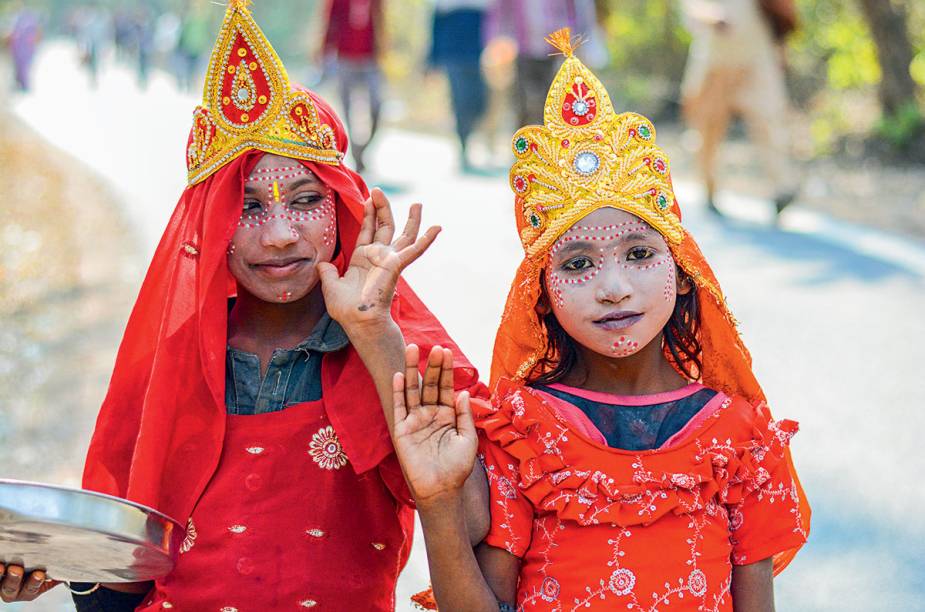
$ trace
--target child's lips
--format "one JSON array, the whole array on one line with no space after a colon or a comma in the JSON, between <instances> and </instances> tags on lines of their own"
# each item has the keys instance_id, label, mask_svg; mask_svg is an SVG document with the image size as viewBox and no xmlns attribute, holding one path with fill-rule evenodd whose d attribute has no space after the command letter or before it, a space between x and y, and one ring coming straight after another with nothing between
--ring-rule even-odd
<instances>
[{"instance_id":1,"label":"child's lips","mask_svg":"<svg viewBox=\"0 0 925 612\"><path fill-rule=\"evenodd\" d=\"M598 320L594 321L594 325L606 331L617 331L626 329L634 325L642 319L645 314L634 312L620 312L608 315Z\"/></svg>"}]
</instances>

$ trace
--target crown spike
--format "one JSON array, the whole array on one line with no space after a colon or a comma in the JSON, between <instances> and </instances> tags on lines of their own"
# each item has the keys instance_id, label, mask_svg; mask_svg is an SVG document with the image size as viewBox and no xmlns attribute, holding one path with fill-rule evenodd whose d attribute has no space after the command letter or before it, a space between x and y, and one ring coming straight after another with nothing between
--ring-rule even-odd
<instances>
[{"instance_id":1,"label":"crown spike","mask_svg":"<svg viewBox=\"0 0 925 612\"><path fill-rule=\"evenodd\" d=\"M230 0L229 5L230 8L236 10L247 10L252 1L249 0Z\"/></svg>"}]
</instances>

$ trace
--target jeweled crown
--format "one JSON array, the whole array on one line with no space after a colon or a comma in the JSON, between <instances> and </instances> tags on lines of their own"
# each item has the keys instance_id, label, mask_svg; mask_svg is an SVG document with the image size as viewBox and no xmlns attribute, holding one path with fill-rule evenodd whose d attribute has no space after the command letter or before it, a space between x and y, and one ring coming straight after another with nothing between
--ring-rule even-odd
<instances>
[{"instance_id":1,"label":"jeweled crown","mask_svg":"<svg viewBox=\"0 0 925 612\"><path fill-rule=\"evenodd\" d=\"M204 87L202 103L193 113L193 124L187 147L188 184L200 182L248 149L256 149L289 157L334 165L340 164L342 158L331 127L320 122L315 105L308 93L292 89L286 70L273 48L253 19L244 0L232 0L227 9L218 38L212 52Z\"/></svg>"},{"instance_id":2,"label":"jeweled crown","mask_svg":"<svg viewBox=\"0 0 925 612\"><path fill-rule=\"evenodd\" d=\"M548 91L544 111L544 126L524 126L514 134L512 145L516 159L510 171L510 185L515 194L515 214L521 240L528 257L544 254L554 241L576 221L598 208L612 206L636 215L651 225L674 244L683 238L680 216L671 185L668 156L655 144L655 129L648 119L635 113L616 114L608 94L599 79L575 56L569 28L565 28L550 35L546 40L564 54L566 58Z\"/></svg>"}]
</instances>

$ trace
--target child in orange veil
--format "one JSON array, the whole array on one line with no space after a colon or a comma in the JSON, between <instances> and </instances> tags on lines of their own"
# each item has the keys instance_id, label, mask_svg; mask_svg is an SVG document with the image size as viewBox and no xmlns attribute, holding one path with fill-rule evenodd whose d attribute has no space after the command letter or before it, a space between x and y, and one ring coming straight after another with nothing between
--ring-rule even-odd
<instances>
[{"instance_id":1,"label":"child in orange veil","mask_svg":"<svg viewBox=\"0 0 925 612\"><path fill-rule=\"evenodd\" d=\"M573 54L568 30L548 39L567 57L548 93L543 126L525 126L513 136L515 162L510 173L518 230L526 254L513 282L496 339L491 374L491 406L460 394L454 401L448 374L441 395L428 398L406 391L402 374L393 381L396 409L395 446L422 518L436 600L442 610L571 610L588 607L636 610L764 610L773 608L772 577L787 565L808 537L810 512L787 448L798 424L773 420L717 281L691 235L684 229L671 184L668 159L655 142L654 126L636 113L616 113L602 84ZM490 482L491 531L473 554L462 528L459 487L477 453ZM453 362L448 350L434 351L427 359L431 379Z\"/></svg>"}]
</instances>

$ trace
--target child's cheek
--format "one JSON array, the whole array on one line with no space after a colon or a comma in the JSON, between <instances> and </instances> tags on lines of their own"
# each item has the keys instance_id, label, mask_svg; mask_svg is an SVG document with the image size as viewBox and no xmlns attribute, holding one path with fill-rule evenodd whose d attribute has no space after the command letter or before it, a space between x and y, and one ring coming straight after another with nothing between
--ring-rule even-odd
<instances>
[{"instance_id":1,"label":"child's cheek","mask_svg":"<svg viewBox=\"0 0 925 612\"><path fill-rule=\"evenodd\" d=\"M308 211L289 211L292 232L311 235L313 243L326 247L333 247L336 241L336 215L333 195L329 192L320 206Z\"/></svg>"},{"instance_id":2,"label":"child's cheek","mask_svg":"<svg viewBox=\"0 0 925 612\"><path fill-rule=\"evenodd\" d=\"M667 270L666 279L664 285L663 296L665 301L669 302L676 297L676 275L674 266L666 266Z\"/></svg>"}]
</instances>

